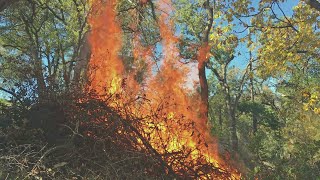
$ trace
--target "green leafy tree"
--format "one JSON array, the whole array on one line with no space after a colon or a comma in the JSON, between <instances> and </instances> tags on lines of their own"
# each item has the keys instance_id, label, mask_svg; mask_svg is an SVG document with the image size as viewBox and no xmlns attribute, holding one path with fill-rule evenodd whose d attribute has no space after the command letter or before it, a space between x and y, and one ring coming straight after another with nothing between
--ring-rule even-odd
<instances>
[{"instance_id":1,"label":"green leafy tree","mask_svg":"<svg viewBox=\"0 0 320 180\"><path fill-rule=\"evenodd\" d=\"M1 57L1 66L8 66L16 68L5 68L1 74L9 74L14 77L20 73L24 76L28 76L36 81L37 92L40 100L47 96L50 90L59 89L68 89L72 82L72 77L74 77L74 68L79 56L81 47L83 43L87 29L87 24L86 20L89 8L85 1L49 1L33 0L31 1L23 1L17 2L18 8L8 8L2 12L3 22L1 25L1 46L2 50ZM9 77L1 77L9 82ZM12 63L15 61L19 63Z\"/></svg>"}]
</instances>

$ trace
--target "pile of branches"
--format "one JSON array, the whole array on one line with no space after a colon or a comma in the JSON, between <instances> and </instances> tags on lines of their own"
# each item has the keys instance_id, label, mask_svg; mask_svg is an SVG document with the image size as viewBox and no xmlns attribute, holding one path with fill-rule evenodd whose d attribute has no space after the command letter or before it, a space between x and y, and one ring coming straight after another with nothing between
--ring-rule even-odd
<instances>
[{"instance_id":1,"label":"pile of branches","mask_svg":"<svg viewBox=\"0 0 320 180\"><path fill-rule=\"evenodd\" d=\"M27 116L27 122L24 127L2 128L0 137L3 142L0 146L0 179L20 178L68 179L234 179L231 173L207 161L205 156L201 155L195 160L191 160L192 152L196 150L187 147L174 151L159 151L157 147L165 147L170 139L162 139L156 142L152 141L151 132L145 130L145 123L155 119L165 123L167 116L162 115L162 110L158 109L145 116L132 111L131 103L136 104L137 101L148 101L142 98L137 98L124 104L113 104L122 95L108 95L103 97L92 94L80 95L69 94L59 97L55 97L56 101L50 100L30 109L29 114L39 113L50 114L43 108L56 112L49 117L41 116L41 119L48 119L44 126L37 120L37 128L32 126L35 116ZM193 123L182 123L184 117L181 115L181 119L176 121L181 129L190 129L195 128ZM57 127L54 123L47 123L51 120L59 123ZM55 131L49 130L48 125L53 126ZM157 127L151 131L160 131ZM198 141L199 145L205 141ZM172 128L168 125L167 129Z\"/></svg>"}]
</instances>

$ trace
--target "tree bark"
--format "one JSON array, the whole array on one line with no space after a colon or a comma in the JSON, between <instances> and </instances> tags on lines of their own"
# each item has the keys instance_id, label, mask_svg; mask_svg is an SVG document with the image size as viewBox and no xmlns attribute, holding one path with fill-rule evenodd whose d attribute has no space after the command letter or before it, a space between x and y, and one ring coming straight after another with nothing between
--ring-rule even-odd
<instances>
[{"instance_id":1,"label":"tree bark","mask_svg":"<svg viewBox=\"0 0 320 180\"><path fill-rule=\"evenodd\" d=\"M208 90L208 85L206 75L206 65L208 60L207 57L207 53L211 50L208 46L209 36L210 32L213 22L213 9L210 5L209 0L205 0L207 1L204 3L204 7L206 10L208 15L208 19L206 28L203 35L203 39L202 41L203 45L200 48L198 58L198 69L200 85L201 96L200 115L200 119L201 117L206 124L207 124L208 120L208 112L209 106L208 97L209 99Z\"/></svg>"},{"instance_id":2,"label":"tree bark","mask_svg":"<svg viewBox=\"0 0 320 180\"><path fill-rule=\"evenodd\" d=\"M199 62L198 66L199 76L200 84L200 88L201 94L200 92L201 99L200 112L200 116L205 122L206 124L208 121L208 108L209 104L208 99L208 85L206 76L205 71L205 63L201 63Z\"/></svg>"}]
</instances>

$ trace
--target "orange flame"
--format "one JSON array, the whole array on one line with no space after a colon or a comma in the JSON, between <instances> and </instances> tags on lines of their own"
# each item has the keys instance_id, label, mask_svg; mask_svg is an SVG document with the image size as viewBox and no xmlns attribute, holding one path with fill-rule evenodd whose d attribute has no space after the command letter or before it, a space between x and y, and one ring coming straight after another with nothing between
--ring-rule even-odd
<instances>
[{"instance_id":1,"label":"orange flame","mask_svg":"<svg viewBox=\"0 0 320 180\"><path fill-rule=\"evenodd\" d=\"M116 0L109 0L108 5L104 7L104 10L96 9L94 8L102 8L96 4L93 7L93 12L97 13L92 15L89 19L89 23L91 27L91 32L89 41L91 45L92 53L89 66L90 72L91 88L100 93L115 93L121 85L121 80L124 69L122 61L119 56L118 52L120 51L121 47L121 29L116 22L116 14L114 8L115 8ZM108 92L106 92L106 88L108 88Z\"/></svg>"},{"instance_id":2,"label":"orange flame","mask_svg":"<svg viewBox=\"0 0 320 180\"><path fill-rule=\"evenodd\" d=\"M188 74L192 71L191 66L181 64L179 61L179 51L176 46L179 39L174 35L174 31L170 29L173 25L168 16L172 10L171 1L164 2L160 1L158 3L159 8L166 13L162 13L158 22L162 39L162 46L164 56L161 61L160 70L156 74L152 75L151 70L152 62L147 58L152 55L151 48L142 48L139 43L139 40L135 39L133 54L134 59L144 58L147 65L147 73L150 77L144 81L146 86L138 83L134 77L138 71L125 72L123 62L119 54L121 49L122 39L121 29L117 23L115 10L116 0L109 0L108 5L101 10L99 5L92 1L95 6L89 20L91 27L91 34L90 39L92 56L89 63L90 73L90 82L89 89L100 94L126 94L116 100L115 104L125 104L128 100L136 98L137 94L144 94L145 99L151 100L147 103L141 102L132 106L126 104L125 108L129 109L134 114L143 114L148 117L152 117L144 121L141 125L144 128L142 133L150 135L150 144L161 154L178 152L184 149L190 149L190 154L189 161L193 162L200 158L209 163L221 168L231 170L218 156L217 142L210 135L205 122L199 118L199 112L201 109L200 97L193 90L186 88L188 80ZM208 48L204 47L200 53L201 59L200 63L203 63L203 57ZM173 159L167 159L173 167L178 169L179 167ZM152 116L154 109L162 112L156 112L162 117L154 118ZM238 173L234 172L231 179L239 179L240 177ZM139 61L135 61L134 64L139 69ZM165 144L157 143L164 140L168 142ZM194 132L201 130L198 136ZM182 128L178 126L185 126L189 128ZM201 133L204 138L199 138Z\"/></svg>"}]
</instances>

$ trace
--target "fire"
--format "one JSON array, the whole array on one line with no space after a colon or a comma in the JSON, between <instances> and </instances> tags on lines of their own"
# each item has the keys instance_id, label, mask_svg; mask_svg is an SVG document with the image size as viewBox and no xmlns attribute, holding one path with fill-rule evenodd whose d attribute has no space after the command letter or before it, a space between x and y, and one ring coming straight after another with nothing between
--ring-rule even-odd
<instances>
[{"instance_id":1,"label":"fire","mask_svg":"<svg viewBox=\"0 0 320 180\"><path fill-rule=\"evenodd\" d=\"M98 92L103 93L113 93L117 92L120 86L121 82L121 76L123 72L124 68L121 60L118 54L121 48L121 29L116 22L116 14L112 6L108 5L109 6L105 6L103 10L99 9L95 9L92 11L100 15L93 16L96 18L90 18L89 23L91 27L90 43L92 50L92 55L90 61L90 71L91 87ZM116 0L109 0L109 4L110 3L116 4ZM92 8L101 8L97 5Z\"/></svg>"},{"instance_id":2,"label":"fire","mask_svg":"<svg viewBox=\"0 0 320 180\"><path fill-rule=\"evenodd\" d=\"M161 61L159 72L155 73L151 72L152 64L148 59L152 52L140 47L138 40L133 40L136 42L133 51L134 58L141 57L146 60L148 77L144 82L139 84L134 77L138 71L126 72L124 67L122 58L119 54L122 43L122 33L116 19L115 7L117 0L109 0L107 4L103 6L92 0L93 8L93 12L89 20L91 31L90 39L92 56L89 65L90 72L89 76L90 82L89 87L90 91L94 91L102 96L107 94L114 97L113 102L110 106L121 107L123 110L120 115L127 116L129 111L132 116L139 117L139 132L148 140L150 145L161 155L164 161L168 163L177 174L181 171L186 169L182 163L188 164L193 171L198 171L205 174L204 170L200 170L192 166L199 163L203 166L207 164L218 168L223 171L232 172L228 179L239 179L240 177L236 171L232 169L218 157L217 143L210 135L205 122L198 116L201 109L200 97L196 94L194 90L186 88L188 76L192 71L191 66L182 65L179 61L179 52L176 46L179 39L175 37L172 28L173 26L166 14L162 13L159 19L160 34L163 40L162 45L164 57ZM164 11L172 11L170 1L163 3L159 2L158 6ZM218 176L208 173L202 178L211 179ZM184 158L183 163L175 158L182 155ZM143 144L142 140L137 138L138 143ZM140 62L135 62L138 67Z\"/></svg>"}]
</instances>

